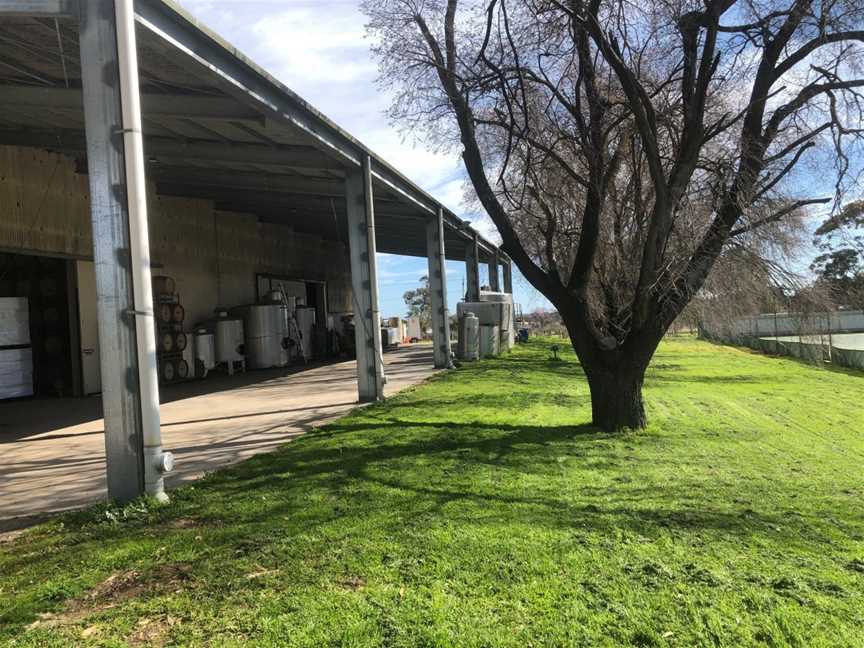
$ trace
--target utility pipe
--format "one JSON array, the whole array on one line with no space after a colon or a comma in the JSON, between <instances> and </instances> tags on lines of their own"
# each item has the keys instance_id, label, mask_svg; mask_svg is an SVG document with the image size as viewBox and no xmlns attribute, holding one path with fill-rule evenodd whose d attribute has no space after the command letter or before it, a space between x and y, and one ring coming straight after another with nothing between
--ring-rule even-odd
<instances>
[{"instance_id":1,"label":"utility pipe","mask_svg":"<svg viewBox=\"0 0 864 648\"><path fill-rule=\"evenodd\" d=\"M164 489L164 474L173 468L174 459L170 452L163 452L161 436L155 326L151 280L145 169L133 0L115 0L119 77L122 112L122 129L124 142L129 220L131 269L133 287L143 439L145 492L163 502L169 501Z\"/></svg>"}]
</instances>

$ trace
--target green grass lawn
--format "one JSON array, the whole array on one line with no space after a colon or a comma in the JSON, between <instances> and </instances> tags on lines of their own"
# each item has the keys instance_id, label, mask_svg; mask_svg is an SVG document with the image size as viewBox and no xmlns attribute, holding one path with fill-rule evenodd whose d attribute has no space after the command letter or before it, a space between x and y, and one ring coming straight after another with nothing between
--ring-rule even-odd
<instances>
[{"instance_id":1,"label":"green grass lawn","mask_svg":"<svg viewBox=\"0 0 864 648\"><path fill-rule=\"evenodd\" d=\"M665 341L650 368L645 389L651 425L645 432L608 435L590 428L589 391L572 352L552 362L547 342L535 342L499 359L481 362L438 377L383 404L363 409L282 448L174 492L168 507L99 508L57 519L0 546L0 643L30 646L110 645L403 646L864 646L864 374L831 370L687 339Z\"/></svg>"}]
</instances>

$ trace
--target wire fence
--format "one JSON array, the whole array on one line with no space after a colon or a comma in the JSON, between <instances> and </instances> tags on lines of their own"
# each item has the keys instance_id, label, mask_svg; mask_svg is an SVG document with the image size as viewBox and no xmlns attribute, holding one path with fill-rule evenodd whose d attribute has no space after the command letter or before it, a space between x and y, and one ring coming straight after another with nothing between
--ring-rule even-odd
<instances>
[{"instance_id":1,"label":"wire fence","mask_svg":"<svg viewBox=\"0 0 864 648\"><path fill-rule=\"evenodd\" d=\"M785 313L762 314L734 319L728 322L704 322L700 324L699 333L700 337L720 343L744 346L771 355L795 357L813 363L827 363L855 369L864 370L864 311L837 311L833 312Z\"/></svg>"}]
</instances>

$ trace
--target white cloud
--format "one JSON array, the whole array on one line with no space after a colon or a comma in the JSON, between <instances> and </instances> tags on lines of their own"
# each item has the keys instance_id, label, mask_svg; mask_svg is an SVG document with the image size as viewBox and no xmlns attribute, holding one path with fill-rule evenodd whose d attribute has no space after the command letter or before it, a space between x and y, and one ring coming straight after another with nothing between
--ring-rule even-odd
<instances>
[{"instance_id":1,"label":"white cloud","mask_svg":"<svg viewBox=\"0 0 864 648\"><path fill-rule=\"evenodd\" d=\"M368 46L364 38L363 20L356 8L345 4L330 5L322 3L315 7L297 7L272 13L257 20L251 27L251 32L257 39L256 47L268 53L268 58L276 63L271 69L280 77L288 79L292 77L302 78L317 83L354 83L358 79L367 79L375 76L376 64L367 54Z\"/></svg>"}]
</instances>

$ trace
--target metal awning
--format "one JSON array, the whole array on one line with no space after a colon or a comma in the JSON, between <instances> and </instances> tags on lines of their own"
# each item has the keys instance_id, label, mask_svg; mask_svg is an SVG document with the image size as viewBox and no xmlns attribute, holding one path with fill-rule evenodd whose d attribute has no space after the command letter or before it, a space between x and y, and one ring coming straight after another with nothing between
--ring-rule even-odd
<instances>
[{"instance_id":1,"label":"metal awning","mask_svg":"<svg viewBox=\"0 0 864 648\"><path fill-rule=\"evenodd\" d=\"M217 209L253 213L263 221L288 225L297 231L317 234L332 240L348 241L344 183L346 170L359 168L364 155L370 155L375 198L378 251L424 257L427 253L425 223L437 213L439 203L355 139L172 2L164 0L135 1L147 171L159 194L213 199ZM0 144L46 148L84 159L86 150L75 0L0 0L0 9L20 9L19 15L5 15L0 27ZM448 259L465 260L465 247L475 234L467 223L445 209L445 248ZM497 247L478 236L479 253L488 260Z\"/></svg>"}]
</instances>

